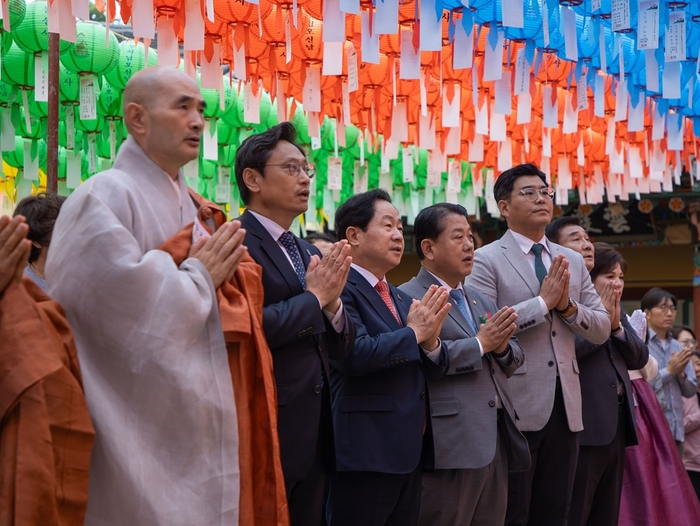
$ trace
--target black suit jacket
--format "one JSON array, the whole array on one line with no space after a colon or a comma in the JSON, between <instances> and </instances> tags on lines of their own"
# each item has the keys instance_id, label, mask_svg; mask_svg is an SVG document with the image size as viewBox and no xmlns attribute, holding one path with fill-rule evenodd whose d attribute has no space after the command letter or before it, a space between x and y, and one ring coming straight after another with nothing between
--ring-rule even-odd
<instances>
[{"instance_id":1,"label":"black suit jacket","mask_svg":"<svg viewBox=\"0 0 700 526\"><path fill-rule=\"evenodd\" d=\"M433 363L418 346L414 331L405 325L412 298L389 284L389 288L402 323L398 323L375 289L355 269L351 269L342 298L345 309L354 321L357 333L352 349L341 360L331 359L331 377L336 456L336 466L339 471L366 471L399 474L409 473L416 469L421 459L428 398L426 376L441 377L447 370L449 364L443 344L440 364ZM431 465L434 454L429 425L426 431L428 448L426 462Z\"/></svg>"},{"instance_id":2,"label":"black suit jacket","mask_svg":"<svg viewBox=\"0 0 700 526\"><path fill-rule=\"evenodd\" d=\"M246 230L245 244L251 257L264 269L262 279L264 290L263 328L272 353L277 387L278 417L278 430L283 471L287 481L301 480L310 471L316 450L322 413L322 398L329 390L323 387L329 376L329 355L341 357L350 349L355 336L355 328L351 319L345 311L345 328L342 334L337 333L323 313L316 296L305 291L282 249L253 215L246 211L239 219ZM321 255L317 248L299 238L295 238L304 266L308 266L311 255ZM331 425L330 413L322 420ZM323 433L332 438L332 430Z\"/></svg>"},{"instance_id":3,"label":"black suit jacket","mask_svg":"<svg viewBox=\"0 0 700 526\"><path fill-rule=\"evenodd\" d=\"M646 365L649 354L646 344L641 341L623 313L620 319L626 334L626 342L613 336L601 345L594 345L577 335L576 342L576 353L579 366L582 397L582 413L584 429L581 433L581 446L601 446L611 443L617 431L618 407L617 385L620 377L624 383L626 401L627 433L625 440L627 446L638 444L635 422L635 408L632 388L628 371L641 369Z\"/></svg>"}]
</instances>

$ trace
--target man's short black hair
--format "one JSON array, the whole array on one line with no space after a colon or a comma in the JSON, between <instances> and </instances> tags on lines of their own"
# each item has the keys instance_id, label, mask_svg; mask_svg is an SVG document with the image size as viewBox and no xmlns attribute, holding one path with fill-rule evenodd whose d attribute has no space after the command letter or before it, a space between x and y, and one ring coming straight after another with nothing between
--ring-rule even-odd
<instances>
[{"instance_id":1,"label":"man's short black hair","mask_svg":"<svg viewBox=\"0 0 700 526\"><path fill-rule=\"evenodd\" d=\"M306 241L313 244L315 240L316 241L323 241L331 243L334 243L338 240L334 236L328 233L319 232L315 232L307 235L304 239Z\"/></svg>"},{"instance_id":2,"label":"man's short black hair","mask_svg":"<svg viewBox=\"0 0 700 526\"><path fill-rule=\"evenodd\" d=\"M62 205L66 199L66 197L51 193L41 192L34 195L26 197L19 202L12 216L22 215L26 218L26 222L29 227L29 232L27 237L30 241L35 242L44 247L49 246L54 226ZM38 259L41 249L32 245L28 263L32 263Z\"/></svg>"},{"instance_id":3,"label":"man's short black hair","mask_svg":"<svg viewBox=\"0 0 700 526\"><path fill-rule=\"evenodd\" d=\"M305 152L296 142L297 132L291 122L283 122L261 133L252 135L243 141L236 153L235 162L235 175L241 199L245 205L249 204L250 193L243 179L243 173L246 168L256 169L264 178L264 168L270 157L272 151L280 141L286 141L296 146L305 157Z\"/></svg>"},{"instance_id":4,"label":"man's short black hair","mask_svg":"<svg viewBox=\"0 0 700 526\"><path fill-rule=\"evenodd\" d=\"M462 205L449 203L439 203L425 208L419 212L414 221L414 234L416 250L419 259L423 260L425 256L420 245L424 239L436 240L445 229L443 219L449 215L453 214L465 217L468 221L468 212Z\"/></svg>"},{"instance_id":5,"label":"man's short black hair","mask_svg":"<svg viewBox=\"0 0 700 526\"><path fill-rule=\"evenodd\" d=\"M365 232L374 215L374 203L378 200L383 200L391 203L391 198L385 189L375 189L367 192L354 195L344 202L337 210L335 216L335 230L339 240L346 239L346 232L349 227L357 227Z\"/></svg>"},{"instance_id":6,"label":"man's short black hair","mask_svg":"<svg viewBox=\"0 0 700 526\"><path fill-rule=\"evenodd\" d=\"M575 216L561 216L552 220L545 230L546 238L553 242L560 244L560 233L563 228L570 225L581 226L580 220Z\"/></svg>"},{"instance_id":7,"label":"man's short black hair","mask_svg":"<svg viewBox=\"0 0 700 526\"><path fill-rule=\"evenodd\" d=\"M547 185L546 175L533 164L519 164L518 165L501 173L494 185L494 197L497 202L508 199L513 191L515 181L519 178L525 176L538 176Z\"/></svg>"},{"instance_id":8,"label":"man's short black hair","mask_svg":"<svg viewBox=\"0 0 700 526\"><path fill-rule=\"evenodd\" d=\"M655 307L668 300L670 300L674 306L677 306L677 300L674 295L658 287L653 287L641 298L641 308L643 311L650 310Z\"/></svg>"},{"instance_id":9,"label":"man's short black hair","mask_svg":"<svg viewBox=\"0 0 700 526\"><path fill-rule=\"evenodd\" d=\"M594 280L600 275L610 273L619 264L623 274L626 274L627 270L627 263L620 253L607 243L597 242L593 243L594 249L594 266L590 272L591 279Z\"/></svg>"}]
</instances>

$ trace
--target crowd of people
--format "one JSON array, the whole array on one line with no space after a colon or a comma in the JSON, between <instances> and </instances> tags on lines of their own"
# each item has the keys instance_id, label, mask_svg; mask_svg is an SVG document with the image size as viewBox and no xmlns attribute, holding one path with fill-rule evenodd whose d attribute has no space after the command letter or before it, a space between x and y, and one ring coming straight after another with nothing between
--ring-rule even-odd
<instances>
[{"instance_id":1,"label":"crowd of people","mask_svg":"<svg viewBox=\"0 0 700 526\"><path fill-rule=\"evenodd\" d=\"M692 328L675 326L677 298L658 287L646 292L639 310L628 314L620 307L627 264L613 246L592 242L574 217L553 218L553 193L543 172L529 163L501 172L492 190L508 229L503 237L476 250L467 209L442 202L423 209L414 220L414 240L421 267L416 277L396 288L385 276L400 264L405 249L401 218L388 193L380 188L352 196L339 207L333 221L338 240L322 233L302 240L290 231L294 219L308 210L313 170L290 122L246 138L236 153L235 177L246 211L235 220L187 187L179 168L199 155L205 103L195 82L176 68L150 67L132 76L124 91L124 120L130 135L120 149L113 168L88 179L67 200L43 193L20 202L13 218L0 217L0 524L347 526L575 525L696 526L700 523L700 413L698 387L700 355Z\"/></svg>"}]
</instances>

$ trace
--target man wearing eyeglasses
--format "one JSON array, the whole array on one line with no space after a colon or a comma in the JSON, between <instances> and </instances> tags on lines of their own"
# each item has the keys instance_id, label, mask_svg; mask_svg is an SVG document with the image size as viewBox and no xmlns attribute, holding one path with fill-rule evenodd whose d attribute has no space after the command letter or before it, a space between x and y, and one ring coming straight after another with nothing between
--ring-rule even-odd
<instances>
[{"instance_id":1,"label":"man wearing eyeglasses","mask_svg":"<svg viewBox=\"0 0 700 526\"><path fill-rule=\"evenodd\" d=\"M603 344L610 337L610 318L594 289L581 254L546 240L545 229L552 217L553 193L547 184L545 174L532 164L523 164L503 172L494 184L494 196L509 229L502 238L476 251L473 271L465 283L482 292L499 307L513 306L518 316L516 335L525 354L525 362L509 379L520 429L528 440L532 461L531 469L526 472L510 474L506 525L566 524L568 516L578 453L578 432L582 430L581 396L578 367L575 354L575 335L579 335L595 344Z\"/></svg>"},{"instance_id":2,"label":"man wearing eyeglasses","mask_svg":"<svg viewBox=\"0 0 700 526\"><path fill-rule=\"evenodd\" d=\"M273 356L278 402L278 429L282 463L292 526L313 526L321 524L326 471L331 466L334 455L330 402L328 356L341 359L352 346L355 338L355 326L343 308L340 297L350 269L350 248L346 241L335 243L324 257L314 245L300 239L289 230L295 218L307 210L310 198L310 182L315 173L303 150L295 143L296 131L291 123L284 122L262 133L251 136L242 143L236 155L235 174L241 197L248 210L238 219L247 233L244 242L254 260L262 266L264 293L263 328Z\"/></svg>"},{"instance_id":3,"label":"man wearing eyeglasses","mask_svg":"<svg viewBox=\"0 0 700 526\"><path fill-rule=\"evenodd\" d=\"M691 358L691 349L685 347L673 337L672 331L677 310L677 300L673 294L654 286L641 298L641 307L647 319L648 333L647 337L649 352L658 362L659 372L650 382L654 390L668 422L680 455L683 459L683 444L685 436L684 424L683 397L688 398L694 397L698 386Z\"/></svg>"}]
</instances>

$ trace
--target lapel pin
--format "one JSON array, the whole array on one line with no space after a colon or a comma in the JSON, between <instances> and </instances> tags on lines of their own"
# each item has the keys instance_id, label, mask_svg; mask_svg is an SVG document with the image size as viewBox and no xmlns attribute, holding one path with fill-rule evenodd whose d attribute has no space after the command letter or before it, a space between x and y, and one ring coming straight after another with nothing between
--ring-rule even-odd
<instances>
[{"instance_id":1,"label":"lapel pin","mask_svg":"<svg viewBox=\"0 0 700 526\"><path fill-rule=\"evenodd\" d=\"M477 304L476 300L473 300L473 304L476 305Z\"/></svg>"},{"instance_id":2,"label":"lapel pin","mask_svg":"<svg viewBox=\"0 0 700 526\"><path fill-rule=\"evenodd\" d=\"M402 296L397 294L397 296L399 300L399 301L403 302Z\"/></svg>"}]
</instances>

